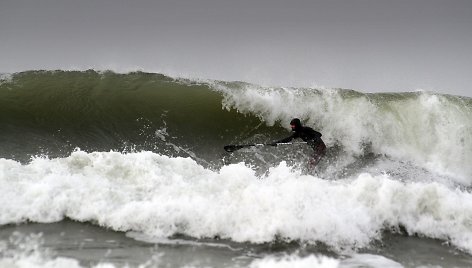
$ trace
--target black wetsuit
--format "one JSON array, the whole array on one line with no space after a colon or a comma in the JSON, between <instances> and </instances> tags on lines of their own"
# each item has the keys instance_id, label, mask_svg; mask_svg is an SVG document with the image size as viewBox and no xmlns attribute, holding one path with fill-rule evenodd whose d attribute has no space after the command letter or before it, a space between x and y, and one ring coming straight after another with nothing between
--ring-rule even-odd
<instances>
[{"instance_id":1,"label":"black wetsuit","mask_svg":"<svg viewBox=\"0 0 472 268\"><path fill-rule=\"evenodd\" d=\"M307 143L313 148L314 152L313 158L310 162L311 165L315 166L319 161L326 153L326 146L321 138L322 134L309 127L303 127L299 121L295 121L295 127L292 135L288 137L275 142L274 144L279 143L284 143L292 141L295 138L300 138Z\"/></svg>"}]
</instances>

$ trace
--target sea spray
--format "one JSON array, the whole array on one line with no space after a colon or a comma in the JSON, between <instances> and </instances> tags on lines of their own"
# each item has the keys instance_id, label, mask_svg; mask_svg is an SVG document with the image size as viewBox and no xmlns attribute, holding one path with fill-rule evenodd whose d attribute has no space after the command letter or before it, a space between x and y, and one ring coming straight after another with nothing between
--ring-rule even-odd
<instances>
[{"instance_id":1,"label":"sea spray","mask_svg":"<svg viewBox=\"0 0 472 268\"><path fill-rule=\"evenodd\" d=\"M66 217L78 221L87 221L118 231L132 231L158 237L170 237L176 234L183 234L198 238L213 237L217 236L239 242L263 243L279 239L312 243L323 243L337 251L367 247L372 242L381 238L382 231L404 229L409 235L418 235L445 240L467 252L472 252L472 231L470 224L472 209L472 196L469 192L451 188L435 182L430 183L412 182L406 183L391 179L388 175L373 176L366 173L348 179L335 181L325 180L309 175L304 175L283 163L269 170L265 175L257 176L254 170L242 163L225 166L216 171L205 168L189 158L174 158L149 152L130 153L106 152L88 153L77 150L68 157L55 159L35 158L28 164L21 164L13 160L0 159L0 201L4 204L0 209L1 225L28 221L39 222L50 222L59 221Z\"/></svg>"}]
</instances>

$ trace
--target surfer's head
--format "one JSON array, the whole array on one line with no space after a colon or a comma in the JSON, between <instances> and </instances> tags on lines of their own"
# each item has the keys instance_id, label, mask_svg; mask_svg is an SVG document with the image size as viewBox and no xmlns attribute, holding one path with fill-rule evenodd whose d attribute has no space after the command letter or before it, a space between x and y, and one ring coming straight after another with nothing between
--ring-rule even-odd
<instances>
[{"instance_id":1,"label":"surfer's head","mask_svg":"<svg viewBox=\"0 0 472 268\"><path fill-rule=\"evenodd\" d=\"M298 129L302 127L300 119L296 118L295 118L293 119L292 119L290 123L292 130L294 130Z\"/></svg>"}]
</instances>

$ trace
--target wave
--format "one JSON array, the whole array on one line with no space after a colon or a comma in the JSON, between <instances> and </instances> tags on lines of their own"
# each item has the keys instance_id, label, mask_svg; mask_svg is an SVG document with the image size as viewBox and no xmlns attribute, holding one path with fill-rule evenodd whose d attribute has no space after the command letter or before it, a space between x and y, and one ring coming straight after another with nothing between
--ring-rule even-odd
<instances>
[{"instance_id":1,"label":"wave","mask_svg":"<svg viewBox=\"0 0 472 268\"><path fill-rule=\"evenodd\" d=\"M116 231L139 232L152 237L170 237L176 234L183 234L197 238L218 237L239 242L263 243L278 240L298 241L315 244L320 242L337 251L364 248L374 241L382 239L382 231L403 231L410 235L416 235L445 240L467 252L472 253L472 230L470 224L472 208L472 196L468 191L450 188L437 182L401 182L386 174L375 176L366 173L343 180L325 180L315 176L305 175L289 167L283 162L262 176L256 175L254 170L242 163L227 165L215 171L203 167L190 158L174 158L149 152L130 153L108 152L88 153L76 150L70 157L53 159L36 158L26 165L12 160L0 159L0 200L3 204L0 208L0 225L29 221L47 223L69 218L77 221L94 223Z\"/></svg>"},{"instance_id":2,"label":"wave","mask_svg":"<svg viewBox=\"0 0 472 268\"><path fill-rule=\"evenodd\" d=\"M89 71L29 71L2 77L0 85L0 123L3 127L0 133L0 157L27 162L36 155L46 155L50 157L66 157L77 148L87 151L134 151L147 150L170 156L191 157L207 167L219 168L223 163L243 161L257 165L273 166L284 160L289 162L306 154L302 148L266 149L233 154L229 158L221 148L227 144L272 141L288 135L287 125L291 118L297 117L321 132L332 154L327 156L332 170L353 169L364 170L390 161L389 173L401 172L400 177L431 177L430 171L439 176L451 177L455 182L468 185L472 182L472 123L472 98L420 92L364 94L351 90L303 88L271 88L240 82L177 79L158 74L140 72L124 74ZM415 171L400 171L405 166L415 167Z\"/></svg>"},{"instance_id":3,"label":"wave","mask_svg":"<svg viewBox=\"0 0 472 268\"><path fill-rule=\"evenodd\" d=\"M376 154L383 154L405 162L410 161L421 164L437 172L458 174L463 182L469 183L472 172L472 166L465 164L472 162L472 109L472 99L468 98L419 92L364 94L350 90L324 90L292 88L265 88L244 84L236 91L232 88L220 88L224 94L223 104L226 109L234 109L243 114L255 114L262 120L270 125L289 122L292 117L300 117L309 125L314 126L322 132L324 140L331 145L340 145L347 154L364 156L367 149Z\"/></svg>"},{"instance_id":4,"label":"wave","mask_svg":"<svg viewBox=\"0 0 472 268\"><path fill-rule=\"evenodd\" d=\"M120 74L109 72L100 73L91 70L86 72L46 71L36 71L14 74L0 85L0 121L4 127L2 134L2 157L25 160L35 155L67 156L77 147L87 151L130 150L157 150L164 153L185 156L196 154L210 157L221 153L223 144L234 138L233 134L248 128L244 124L258 121L255 117L247 118L234 112L221 112L221 95L210 89L207 84L190 81L178 80L157 74L140 73Z\"/></svg>"},{"instance_id":5,"label":"wave","mask_svg":"<svg viewBox=\"0 0 472 268\"><path fill-rule=\"evenodd\" d=\"M472 232L470 225L472 202L470 191L472 180L472 99L424 92L363 94L352 90L304 88L272 88L241 82L177 79L158 74L140 72L124 74L90 71L30 71L0 77L0 203L0 225L24 222L54 222L67 218L94 223L118 231L138 233L151 237L171 237L177 233L195 237L220 237L242 242L263 243L280 239L325 244L336 251L363 248L380 239L384 230L445 240L472 254ZM251 148L228 154L222 148L227 144L275 141L289 134L288 123L292 117L299 117L306 124L321 132L328 147L328 153L314 172L302 168L311 149L303 145Z\"/></svg>"}]
</instances>

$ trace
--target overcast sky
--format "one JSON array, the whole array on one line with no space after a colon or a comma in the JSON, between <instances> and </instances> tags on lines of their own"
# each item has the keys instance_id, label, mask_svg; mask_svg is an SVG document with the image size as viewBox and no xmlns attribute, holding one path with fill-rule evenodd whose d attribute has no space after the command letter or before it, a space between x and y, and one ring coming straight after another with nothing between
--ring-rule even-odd
<instances>
[{"instance_id":1,"label":"overcast sky","mask_svg":"<svg viewBox=\"0 0 472 268\"><path fill-rule=\"evenodd\" d=\"M320 86L350 88L365 92L429 90L457 95L472 96L472 0L285 0L97 0L0 0L0 72L12 72L36 69L110 69L118 71L144 70L178 76L254 82L263 85L300 86Z\"/></svg>"}]
</instances>

